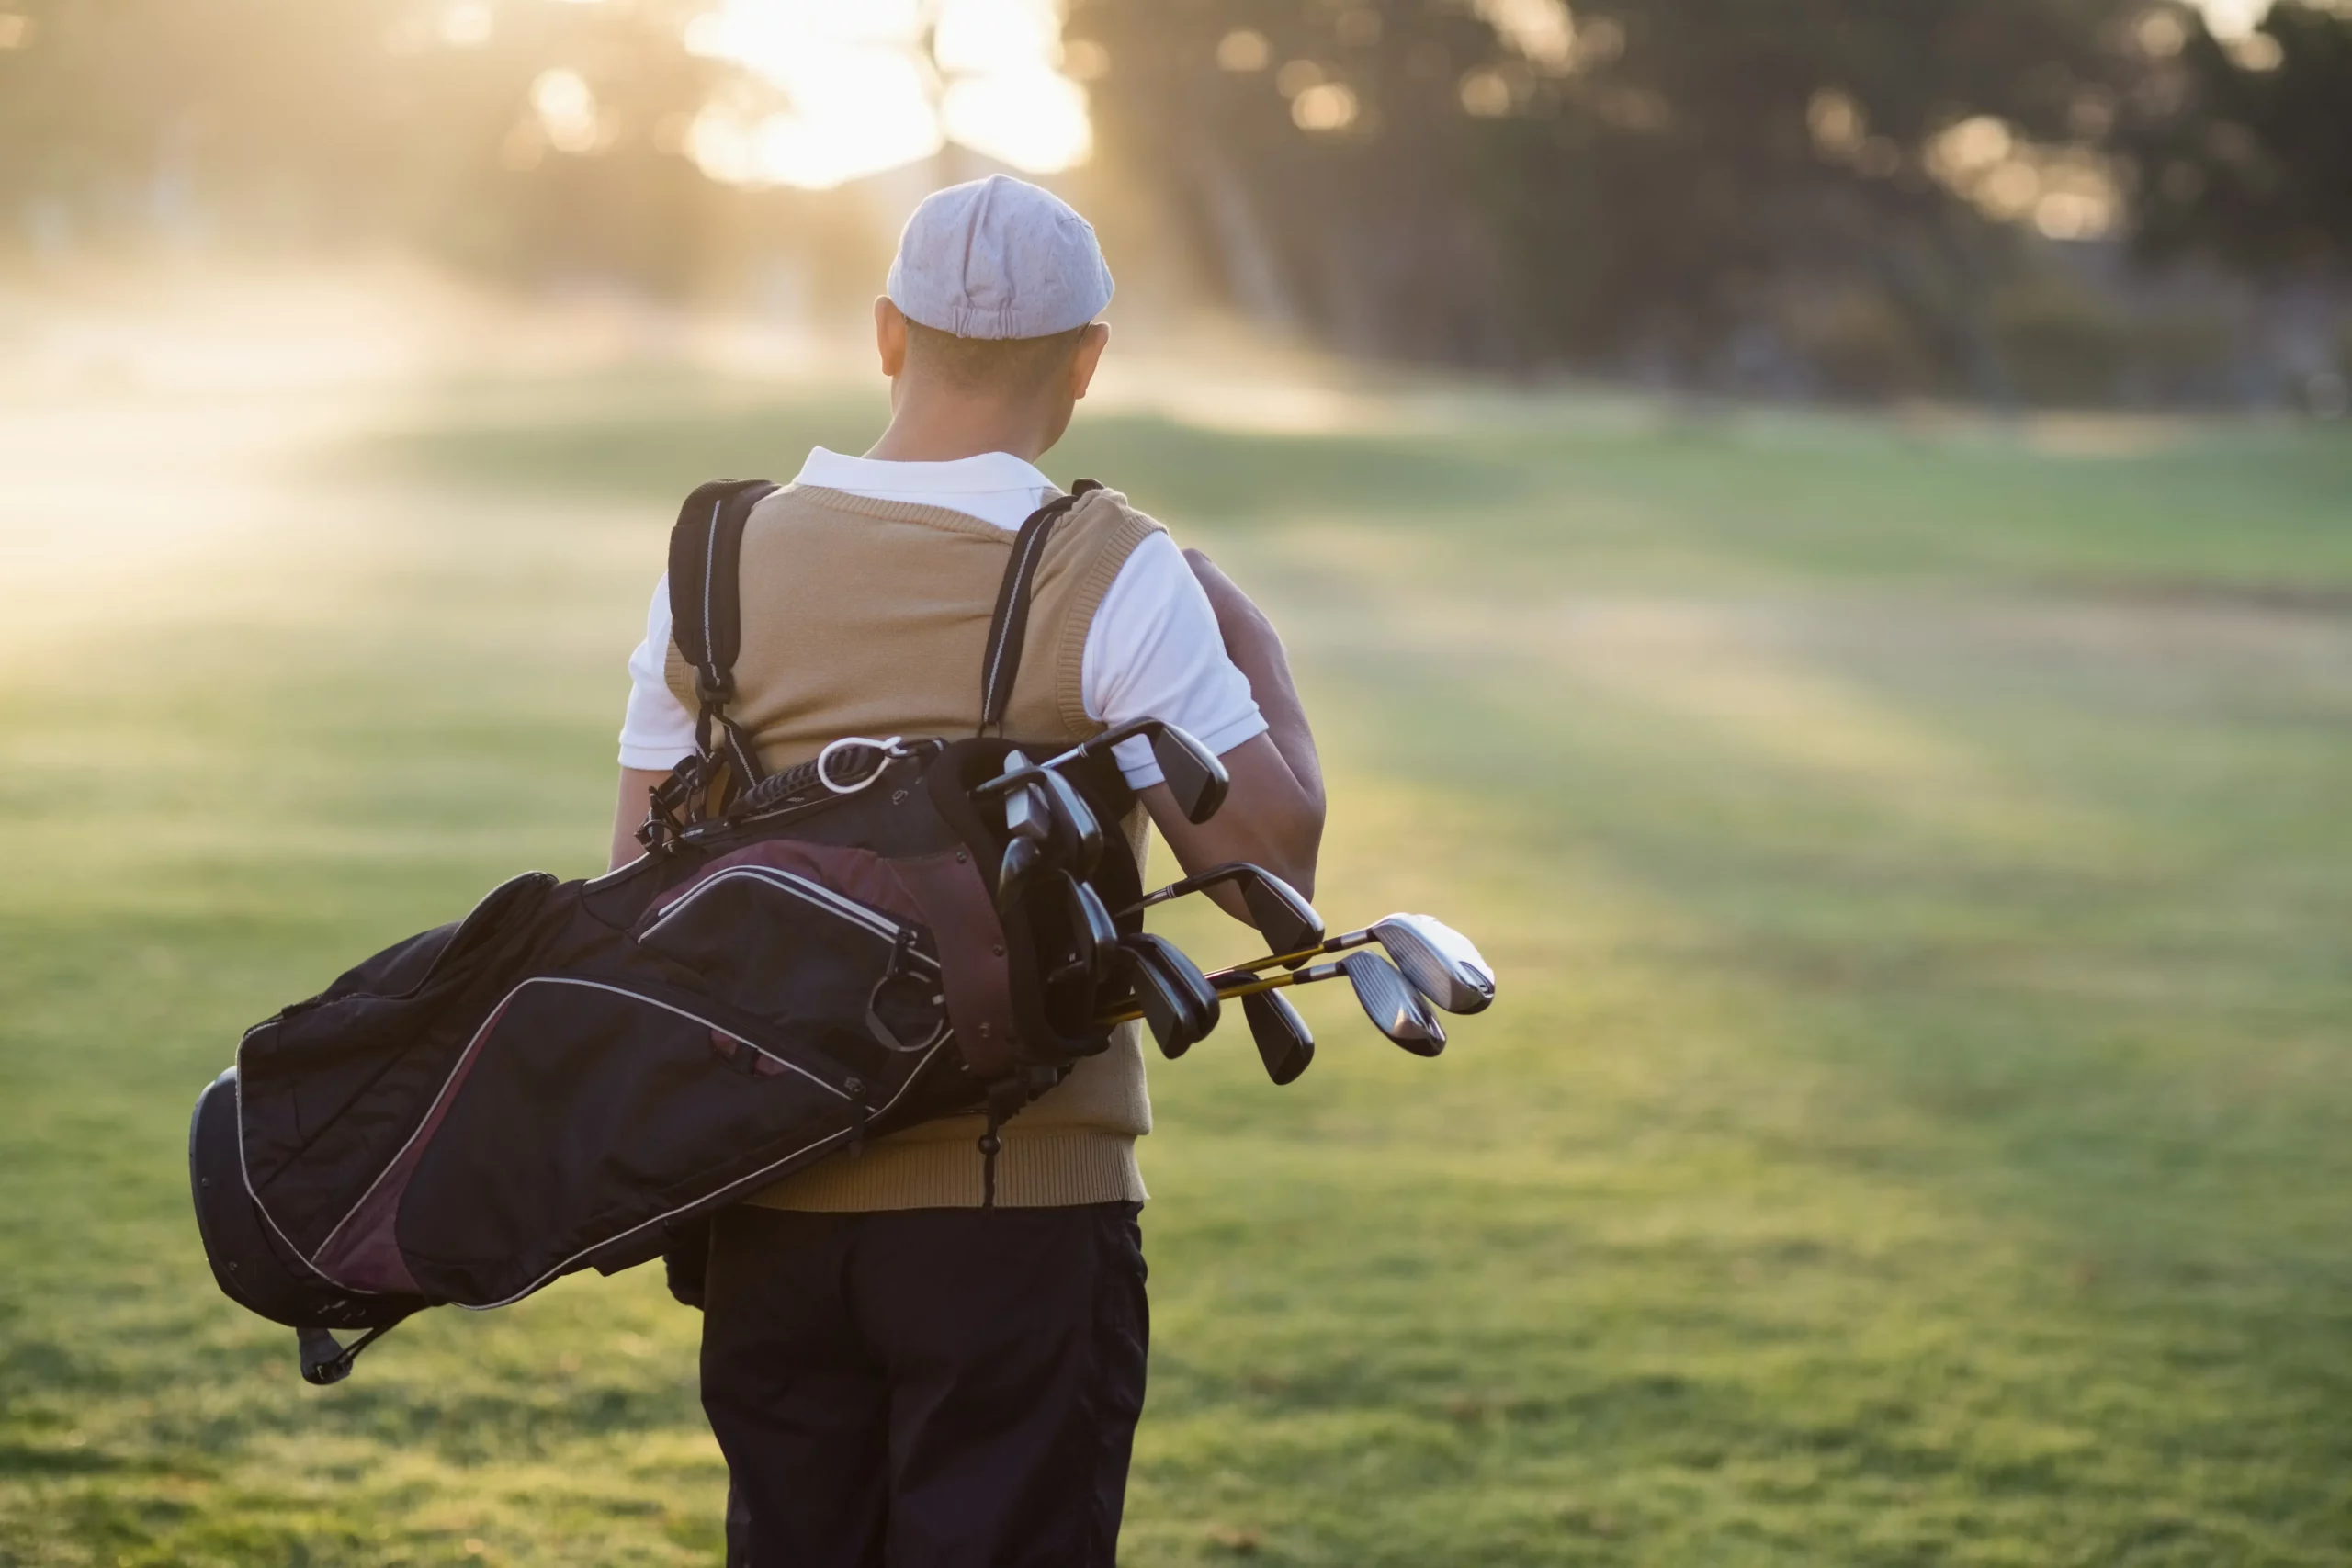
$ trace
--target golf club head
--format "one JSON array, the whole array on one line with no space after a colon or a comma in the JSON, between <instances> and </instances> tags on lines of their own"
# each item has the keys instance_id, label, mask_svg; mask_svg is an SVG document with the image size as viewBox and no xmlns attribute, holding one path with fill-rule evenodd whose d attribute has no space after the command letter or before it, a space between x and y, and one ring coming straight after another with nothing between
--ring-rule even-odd
<instances>
[{"instance_id":1,"label":"golf club head","mask_svg":"<svg viewBox=\"0 0 2352 1568\"><path fill-rule=\"evenodd\" d=\"M1360 950L1349 953L1339 963L1368 1016L1388 1039L1411 1053L1430 1058L1441 1054L1447 1040L1443 1030L1422 998L1395 965L1373 951Z\"/></svg>"},{"instance_id":2,"label":"golf club head","mask_svg":"<svg viewBox=\"0 0 2352 1568\"><path fill-rule=\"evenodd\" d=\"M1181 1056L1201 1037L1196 1012L1178 976L1170 972L1135 938L1125 938L1117 949L1121 968L1146 1022L1163 1055L1170 1060Z\"/></svg>"},{"instance_id":3,"label":"golf club head","mask_svg":"<svg viewBox=\"0 0 2352 1568\"><path fill-rule=\"evenodd\" d=\"M1306 899L1284 881L1261 866L1246 862L1227 862L1148 893L1129 909L1129 913L1230 882L1238 888L1250 920L1277 954L1295 953L1317 946L1325 935L1324 920Z\"/></svg>"},{"instance_id":4,"label":"golf club head","mask_svg":"<svg viewBox=\"0 0 2352 1568\"><path fill-rule=\"evenodd\" d=\"M1051 829L1049 807L1042 790L1035 784L1026 784L1008 791L1003 800L1008 835L1043 842L1049 835ZM1008 754L1006 764L1008 772L1030 766L1022 753L1015 751Z\"/></svg>"},{"instance_id":5,"label":"golf club head","mask_svg":"<svg viewBox=\"0 0 2352 1568\"><path fill-rule=\"evenodd\" d=\"M1107 977L1111 957L1117 950L1119 936L1112 919L1093 887L1066 872L1057 874L1062 886L1071 950L1064 963L1073 977L1080 972L1097 986Z\"/></svg>"},{"instance_id":6,"label":"golf club head","mask_svg":"<svg viewBox=\"0 0 2352 1568\"><path fill-rule=\"evenodd\" d=\"M1374 937L1410 984L1439 1009L1456 1014L1475 1014L1490 1005L1495 997L1495 977L1491 968L1467 937L1427 915L1398 913L1385 918L1372 928Z\"/></svg>"},{"instance_id":7,"label":"golf club head","mask_svg":"<svg viewBox=\"0 0 2352 1568\"><path fill-rule=\"evenodd\" d=\"M1314 948L1325 939L1325 921L1307 900L1283 879L1253 866L1250 874L1236 878L1252 921L1275 953L1293 953Z\"/></svg>"},{"instance_id":8,"label":"golf club head","mask_svg":"<svg viewBox=\"0 0 2352 1568\"><path fill-rule=\"evenodd\" d=\"M1132 739L1147 739L1172 795L1188 820L1199 825L1210 819L1224 802L1231 781L1222 762L1196 739L1180 727L1158 718L1143 718L1124 723L1095 736L1075 751L1046 764L1050 767L1077 754L1097 755Z\"/></svg>"},{"instance_id":9,"label":"golf club head","mask_svg":"<svg viewBox=\"0 0 2352 1568\"><path fill-rule=\"evenodd\" d=\"M1118 946L1159 982L1156 988L1173 999L1176 1010L1168 1019L1170 1027L1164 1031L1154 1016L1151 992L1139 983L1136 987L1137 999L1164 1054L1173 1059L1213 1031L1220 1018L1220 998L1195 964L1171 942L1150 932L1121 936Z\"/></svg>"},{"instance_id":10,"label":"golf club head","mask_svg":"<svg viewBox=\"0 0 2352 1568\"><path fill-rule=\"evenodd\" d=\"M1161 723L1150 733L1150 745L1170 792L1188 822L1202 824L1213 818L1226 799L1230 779L1221 761L1190 733L1172 724Z\"/></svg>"},{"instance_id":11,"label":"golf club head","mask_svg":"<svg viewBox=\"0 0 2352 1568\"><path fill-rule=\"evenodd\" d=\"M1279 1087L1293 1082L1310 1066L1314 1055L1314 1038L1306 1022L1288 998L1276 990L1246 995L1242 999L1245 1015L1268 1077Z\"/></svg>"},{"instance_id":12,"label":"golf club head","mask_svg":"<svg viewBox=\"0 0 2352 1568\"><path fill-rule=\"evenodd\" d=\"M1100 822L1069 781L1054 771L1041 771L1036 785L1046 799L1051 828L1050 841L1054 856L1063 868L1082 878L1091 874L1099 864L1104 841Z\"/></svg>"},{"instance_id":13,"label":"golf club head","mask_svg":"<svg viewBox=\"0 0 2352 1568\"><path fill-rule=\"evenodd\" d=\"M1045 861L1045 852L1036 841L1025 837L1014 837L1009 840L1001 862L995 893L995 903L1001 918L1010 919L1017 908L1029 882Z\"/></svg>"}]
</instances>

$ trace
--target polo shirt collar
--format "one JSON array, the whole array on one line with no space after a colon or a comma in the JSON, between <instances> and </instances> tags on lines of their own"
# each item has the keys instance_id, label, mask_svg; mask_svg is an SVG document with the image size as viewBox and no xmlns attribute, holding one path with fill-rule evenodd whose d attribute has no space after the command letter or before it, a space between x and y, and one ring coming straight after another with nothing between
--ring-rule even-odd
<instances>
[{"instance_id":1,"label":"polo shirt collar","mask_svg":"<svg viewBox=\"0 0 2352 1568\"><path fill-rule=\"evenodd\" d=\"M812 449L795 480L798 484L855 491L886 491L900 495L915 493L954 494L1054 488L1051 480L1034 465L1009 453L995 451L948 461L919 462L879 460L841 454L819 446Z\"/></svg>"}]
</instances>

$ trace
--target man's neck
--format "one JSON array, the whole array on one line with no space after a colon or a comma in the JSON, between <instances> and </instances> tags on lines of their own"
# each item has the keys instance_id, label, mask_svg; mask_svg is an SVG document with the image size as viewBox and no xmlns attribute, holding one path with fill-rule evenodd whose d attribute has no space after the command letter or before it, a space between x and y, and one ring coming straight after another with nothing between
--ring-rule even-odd
<instances>
[{"instance_id":1,"label":"man's neck","mask_svg":"<svg viewBox=\"0 0 2352 1568\"><path fill-rule=\"evenodd\" d=\"M990 452L1003 452L1034 463L1048 446L1041 419L1032 411L989 402L909 397L899 401L888 428L865 456L878 460L908 462L950 462Z\"/></svg>"}]
</instances>

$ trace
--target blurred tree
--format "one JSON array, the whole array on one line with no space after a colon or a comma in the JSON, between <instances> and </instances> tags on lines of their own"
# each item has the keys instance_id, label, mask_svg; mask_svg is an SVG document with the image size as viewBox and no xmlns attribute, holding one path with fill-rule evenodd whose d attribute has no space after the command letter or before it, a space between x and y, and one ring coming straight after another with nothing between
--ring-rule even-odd
<instances>
[{"instance_id":1,"label":"blurred tree","mask_svg":"<svg viewBox=\"0 0 2352 1568\"><path fill-rule=\"evenodd\" d=\"M2002 397L2007 385L1989 322L1997 283L2018 266L2018 236L1933 175L1932 140L1970 116L1992 116L2023 138L2077 137L2086 106L2110 102L2128 62L2114 49L2118 0L1614 0L1572 10L1556 0L1079 0L1068 32L1102 57L1095 118L1108 153L1192 214L1209 272L1242 302L1363 351L1497 364L1599 363L1713 382L1943 379ZM1882 341L1811 344L1801 340L1824 321ZM1830 308L1830 297L1855 292L1876 305Z\"/></svg>"},{"instance_id":2,"label":"blurred tree","mask_svg":"<svg viewBox=\"0 0 2352 1568\"><path fill-rule=\"evenodd\" d=\"M684 53L680 34L692 0L613 0L595 6L407 0L0 0L0 208L48 246L134 232L190 236L219 231L278 239L364 236L419 239L478 265L537 270L555 266L673 287L691 267L695 209L708 185L663 137L666 120L698 102L711 70Z\"/></svg>"},{"instance_id":3,"label":"blurred tree","mask_svg":"<svg viewBox=\"0 0 2352 1568\"><path fill-rule=\"evenodd\" d=\"M2177 32L2162 32L2147 73L2128 101L2117 141L2140 169L2138 245L2153 260L2198 254L2265 275L2342 273L2352 268L2352 12L2291 0L2278 0L2252 34L2232 45L2216 39L2194 12L2178 17Z\"/></svg>"},{"instance_id":4,"label":"blurred tree","mask_svg":"<svg viewBox=\"0 0 2352 1568\"><path fill-rule=\"evenodd\" d=\"M1257 315L1356 354L1531 369L1572 366L1735 390L1968 393L1997 401L2220 384L2188 363L2233 329L2205 300L2168 323L2134 311L2128 276L2052 243L2123 231L2152 264L2192 256L2258 278L2301 313L2272 338L2334 332L2352 245L2352 0L2282 0L2250 37L2219 40L2177 0L1069 0L1068 70L1088 83L1102 167L1089 177L1221 294ZM756 130L798 112L776 73L695 55L686 35L708 0L0 0L0 226L49 251L127 236L394 239L508 276L605 278L658 292L797 297L871 271L875 202L763 187L757 169L713 181L687 152L698 114ZM738 23L805 19L744 5ZM931 172L995 166L966 153Z\"/></svg>"}]
</instances>

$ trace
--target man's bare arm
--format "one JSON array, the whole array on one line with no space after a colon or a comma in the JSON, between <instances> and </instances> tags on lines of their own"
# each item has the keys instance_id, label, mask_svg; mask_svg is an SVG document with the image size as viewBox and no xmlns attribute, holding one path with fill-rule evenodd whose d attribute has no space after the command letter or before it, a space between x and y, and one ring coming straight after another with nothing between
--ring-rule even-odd
<instances>
[{"instance_id":1,"label":"man's bare arm","mask_svg":"<svg viewBox=\"0 0 2352 1568\"><path fill-rule=\"evenodd\" d=\"M1262 612L1204 553L1187 549L1185 557L1211 602L1228 655L1247 678L1269 729L1222 756L1232 783L1226 805L1207 824L1186 822L1164 784L1141 791L1141 797L1181 865L1190 873L1228 861L1246 860L1263 865L1311 897L1326 812L1320 761L1279 635ZM1239 897L1228 886L1210 893L1228 913L1247 918Z\"/></svg>"},{"instance_id":2,"label":"man's bare arm","mask_svg":"<svg viewBox=\"0 0 2352 1568\"><path fill-rule=\"evenodd\" d=\"M639 857L643 849L635 836L649 814L651 790L667 776L667 771L653 771L622 767L608 869L616 869Z\"/></svg>"}]
</instances>

